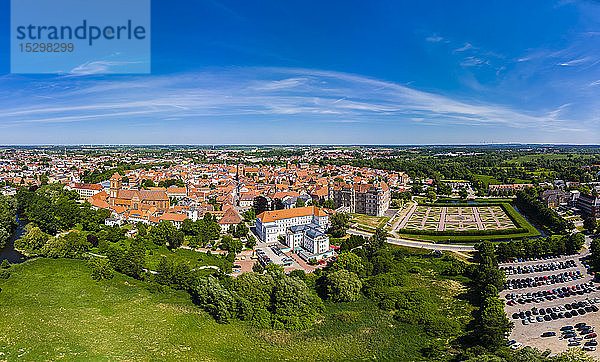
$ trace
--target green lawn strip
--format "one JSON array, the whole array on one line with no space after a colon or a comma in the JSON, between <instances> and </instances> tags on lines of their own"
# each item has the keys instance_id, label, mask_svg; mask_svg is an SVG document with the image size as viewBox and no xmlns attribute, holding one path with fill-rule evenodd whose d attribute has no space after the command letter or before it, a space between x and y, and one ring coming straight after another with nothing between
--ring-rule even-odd
<instances>
[{"instance_id":1,"label":"green lawn strip","mask_svg":"<svg viewBox=\"0 0 600 362\"><path fill-rule=\"evenodd\" d=\"M214 253L208 254L205 252L199 252L192 250L180 248L170 252L165 246L158 247L160 248L149 250L147 253L146 259L147 267L150 269L155 270L162 257L165 257L172 260L177 263L184 262L188 264L192 268L211 265L222 267L228 262L221 257L220 254Z\"/></svg>"}]
</instances>

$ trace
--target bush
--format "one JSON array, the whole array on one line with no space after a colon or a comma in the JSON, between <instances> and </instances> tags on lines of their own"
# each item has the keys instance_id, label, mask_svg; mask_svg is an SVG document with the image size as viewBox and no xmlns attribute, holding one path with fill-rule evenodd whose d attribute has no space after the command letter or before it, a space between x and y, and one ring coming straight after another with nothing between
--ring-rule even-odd
<instances>
[{"instance_id":1,"label":"bush","mask_svg":"<svg viewBox=\"0 0 600 362\"><path fill-rule=\"evenodd\" d=\"M5 261L4 259L0 265L0 268L3 269L7 269L11 267L11 265L9 261L5 259Z\"/></svg>"},{"instance_id":2,"label":"bush","mask_svg":"<svg viewBox=\"0 0 600 362\"><path fill-rule=\"evenodd\" d=\"M6 269L0 269L0 279L8 279L10 276L10 271L9 271Z\"/></svg>"},{"instance_id":3,"label":"bush","mask_svg":"<svg viewBox=\"0 0 600 362\"><path fill-rule=\"evenodd\" d=\"M91 275L94 280L105 280L111 279L114 275L114 271L108 259L109 258L92 258L88 264L91 270Z\"/></svg>"},{"instance_id":4,"label":"bush","mask_svg":"<svg viewBox=\"0 0 600 362\"><path fill-rule=\"evenodd\" d=\"M354 323L358 318L358 313L353 311L343 311L333 315L334 318L342 322L347 323Z\"/></svg>"}]
</instances>

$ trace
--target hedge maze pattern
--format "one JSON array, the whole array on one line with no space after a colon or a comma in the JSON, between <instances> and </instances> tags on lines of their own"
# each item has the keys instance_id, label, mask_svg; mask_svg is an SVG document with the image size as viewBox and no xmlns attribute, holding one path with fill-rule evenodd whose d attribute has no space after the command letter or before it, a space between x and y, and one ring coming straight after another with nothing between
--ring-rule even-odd
<instances>
[{"instance_id":1,"label":"hedge maze pattern","mask_svg":"<svg viewBox=\"0 0 600 362\"><path fill-rule=\"evenodd\" d=\"M502 208L501 206L451 207L416 206L407 214L398 227L405 229L440 231L458 231L481 230L501 230L517 228Z\"/></svg>"}]
</instances>

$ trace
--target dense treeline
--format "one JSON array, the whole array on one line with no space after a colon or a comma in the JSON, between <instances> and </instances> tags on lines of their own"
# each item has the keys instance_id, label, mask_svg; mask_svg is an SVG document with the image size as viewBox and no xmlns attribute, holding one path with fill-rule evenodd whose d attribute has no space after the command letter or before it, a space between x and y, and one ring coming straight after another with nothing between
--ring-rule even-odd
<instances>
[{"instance_id":1,"label":"dense treeline","mask_svg":"<svg viewBox=\"0 0 600 362\"><path fill-rule=\"evenodd\" d=\"M454 339L465 333L466 325L447 313L440 313L441 305L437 303L434 295L414 281L423 270L411 261L420 258L431 260L427 265L435 267L437 273L447 278L457 278L463 282L466 264L450 256L438 256L426 253L416 254L406 249L393 247L386 243L387 233L381 229L377 229L373 236L369 238L353 235L348 238L340 240L340 255L332 265L321 273L315 282L315 286L323 298L334 302L356 300L361 294L375 302L381 310L389 311L397 322L422 328L434 341L431 346L424 346L422 353L425 358L434 359L446 355L449 349L457 349Z\"/></svg>"},{"instance_id":2,"label":"dense treeline","mask_svg":"<svg viewBox=\"0 0 600 362\"><path fill-rule=\"evenodd\" d=\"M17 224L16 217L16 204L14 198L6 196L0 195L0 248L3 248L12 236Z\"/></svg>"},{"instance_id":3,"label":"dense treeline","mask_svg":"<svg viewBox=\"0 0 600 362\"><path fill-rule=\"evenodd\" d=\"M591 267L592 267L596 274L596 275L600 275L600 274L598 274L600 271L600 238L596 237L592 239L590 247L590 251L591 253L589 257Z\"/></svg>"},{"instance_id":4,"label":"dense treeline","mask_svg":"<svg viewBox=\"0 0 600 362\"><path fill-rule=\"evenodd\" d=\"M555 236L544 238L516 240L504 243L498 243L496 247L496 252L498 259L503 260L514 258L524 258L544 256L555 256L567 254L571 255L577 253L584 245L585 239L584 235L580 233L576 233L568 235L560 236Z\"/></svg>"},{"instance_id":5,"label":"dense treeline","mask_svg":"<svg viewBox=\"0 0 600 362\"><path fill-rule=\"evenodd\" d=\"M17 195L17 211L22 222L26 224L31 223L38 227L44 232L53 235L60 231L67 231L72 228L77 224L81 224L82 230L89 231L98 231L106 218L110 215L109 211L104 209L96 210L91 209L87 203L81 204L77 202L79 196L76 192L64 190L62 184L52 184L30 189L20 189Z\"/></svg>"},{"instance_id":6,"label":"dense treeline","mask_svg":"<svg viewBox=\"0 0 600 362\"><path fill-rule=\"evenodd\" d=\"M191 237L189 245L192 247L203 247L212 241L218 240L220 236L220 227L215 218L208 212L204 214L203 218L196 221L195 222L189 219L184 220L181 229L184 234Z\"/></svg>"},{"instance_id":7,"label":"dense treeline","mask_svg":"<svg viewBox=\"0 0 600 362\"><path fill-rule=\"evenodd\" d=\"M556 233L563 233L575 227L572 223L567 221L559 215L556 211L549 208L541 201L537 197L534 190L530 190L529 192L525 191L521 191L517 192L517 196L515 202L516 206L523 212L530 216L550 231Z\"/></svg>"},{"instance_id":8,"label":"dense treeline","mask_svg":"<svg viewBox=\"0 0 600 362\"><path fill-rule=\"evenodd\" d=\"M505 275L499 268L494 245L490 242L485 241L477 246L476 258L477 264L470 267L469 270L473 280L471 287L475 301L479 308L476 313L473 325L472 336L479 346L483 346L491 352L494 352L506 344L506 337L513 327L513 323L508 319L504 311L504 304L498 295L498 291L501 290L505 281Z\"/></svg>"},{"instance_id":9,"label":"dense treeline","mask_svg":"<svg viewBox=\"0 0 600 362\"><path fill-rule=\"evenodd\" d=\"M228 322L232 319L238 319L248 321L257 327L296 330L306 329L312 325L318 316L323 310L323 304L320 298L298 277L284 275L282 271L273 268L263 274L251 273L245 273L233 280L219 280L211 275L207 278L198 279L191 292L197 302L220 322Z\"/></svg>"}]
</instances>

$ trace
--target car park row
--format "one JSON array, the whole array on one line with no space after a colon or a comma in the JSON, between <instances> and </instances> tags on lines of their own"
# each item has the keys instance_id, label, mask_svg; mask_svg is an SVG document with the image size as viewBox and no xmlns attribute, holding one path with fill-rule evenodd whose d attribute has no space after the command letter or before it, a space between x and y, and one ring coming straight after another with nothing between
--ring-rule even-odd
<instances>
[{"instance_id":1,"label":"car park row","mask_svg":"<svg viewBox=\"0 0 600 362\"><path fill-rule=\"evenodd\" d=\"M568 342L568 346L572 347L579 346L584 343L583 350L594 351L598 343L594 338L598 337L594 331L593 327L581 322L582 323L577 323L574 327L570 326L563 326L561 329L561 335L559 338Z\"/></svg>"},{"instance_id":2,"label":"car park row","mask_svg":"<svg viewBox=\"0 0 600 362\"><path fill-rule=\"evenodd\" d=\"M568 303L564 305L555 306L551 308L539 308L534 307L526 311L521 311L518 313L513 313L512 318L516 320L520 319L523 325L527 325L532 323L548 321L585 315L587 313L598 312L600 309L595 304L600 302L600 298L592 298L587 300L578 302Z\"/></svg>"},{"instance_id":3,"label":"car park row","mask_svg":"<svg viewBox=\"0 0 600 362\"><path fill-rule=\"evenodd\" d=\"M566 269L576 267L576 264L574 260L569 260L565 261L554 261L552 262L534 265L522 265L514 266L510 265L508 266L500 267L500 269L504 271L506 275L513 275L534 273L548 271L553 271Z\"/></svg>"},{"instance_id":4,"label":"car park row","mask_svg":"<svg viewBox=\"0 0 600 362\"><path fill-rule=\"evenodd\" d=\"M568 297L576 295L582 295L596 291L596 288L592 281L571 286L565 286L550 290L545 290L536 292L520 293L508 293L505 297L507 300L507 305L512 306L517 304L536 303L540 303L546 301L556 300L555 299Z\"/></svg>"},{"instance_id":5,"label":"car park row","mask_svg":"<svg viewBox=\"0 0 600 362\"><path fill-rule=\"evenodd\" d=\"M507 259L502 262L502 264L507 264L525 262L529 262L542 261L556 259L561 257L562 256L557 256L551 255L549 256L545 256L529 258L519 258Z\"/></svg>"},{"instance_id":6,"label":"car park row","mask_svg":"<svg viewBox=\"0 0 600 362\"><path fill-rule=\"evenodd\" d=\"M541 276L522 278L507 280L504 287L505 290L521 289L561 283L564 283L580 279L586 276L579 271L566 271L558 274Z\"/></svg>"}]
</instances>

